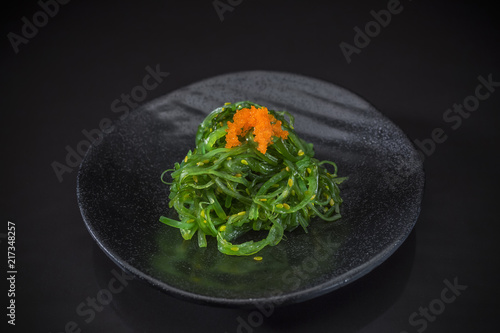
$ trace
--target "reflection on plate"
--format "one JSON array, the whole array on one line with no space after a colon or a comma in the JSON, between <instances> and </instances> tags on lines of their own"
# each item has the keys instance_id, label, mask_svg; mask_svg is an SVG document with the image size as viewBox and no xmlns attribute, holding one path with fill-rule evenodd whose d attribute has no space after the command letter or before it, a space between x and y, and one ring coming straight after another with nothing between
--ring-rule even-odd
<instances>
[{"instance_id":1,"label":"reflection on plate","mask_svg":"<svg viewBox=\"0 0 500 333\"><path fill-rule=\"evenodd\" d=\"M197 302L233 306L243 306L265 301L280 304L299 302L336 289L366 274L385 260L400 246L412 229L419 214L424 182L423 166L418 154L403 132L360 97L335 85L306 77L283 73L255 71L223 75L196 83L146 104L115 125L116 129L90 148L80 167L77 190L79 204L86 226L101 248L121 267L165 292ZM196 241L183 241L178 230L161 224L158 220L160 214L176 218L176 212L168 208L168 187L160 182L161 173L183 158L188 150L194 148L194 136L198 125L210 111L226 102L233 102L249 100L276 110L287 110L295 116L297 134L314 145L317 159L334 160L339 167L339 176L349 176L349 180L341 185L344 203L341 209L343 219L331 223L313 219L308 234L298 229L288 234L276 247L267 247L258 254L266 258L258 263L250 257L227 256L217 251L215 239L210 239L208 248L200 249Z\"/></svg>"}]
</instances>

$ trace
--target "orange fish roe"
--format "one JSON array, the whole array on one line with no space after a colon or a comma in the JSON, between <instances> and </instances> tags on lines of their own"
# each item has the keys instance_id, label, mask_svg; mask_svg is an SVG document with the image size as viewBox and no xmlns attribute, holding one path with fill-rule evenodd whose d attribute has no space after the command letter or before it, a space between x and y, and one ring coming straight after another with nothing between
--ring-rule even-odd
<instances>
[{"instance_id":1,"label":"orange fish roe","mask_svg":"<svg viewBox=\"0 0 500 333\"><path fill-rule=\"evenodd\" d=\"M251 108L238 109L233 117L233 122L227 122L228 126L226 130L226 148L231 148L241 145L238 136L245 136L253 127L254 141L258 143L258 149L261 153L265 154L269 145L272 144L272 135L286 140L288 136L288 131L283 130L281 127L282 122L276 119L273 115L269 114L268 109L264 107L258 109L251 105Z\"/></svg>"}]
</instances>

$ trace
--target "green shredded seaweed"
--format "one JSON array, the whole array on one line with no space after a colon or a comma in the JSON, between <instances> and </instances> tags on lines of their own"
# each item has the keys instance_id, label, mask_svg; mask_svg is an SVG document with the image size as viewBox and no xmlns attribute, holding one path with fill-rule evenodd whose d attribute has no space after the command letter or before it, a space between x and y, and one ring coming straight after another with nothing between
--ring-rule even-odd
<instances>
[{"instance_id":1,"label":"green shredded seaweed","mask_svg":"<svg viewBox=\"0 0 500 333\"><path fill-rule=\"evenodd\" d=\"M342 202L338 185L347 178L337 178L337 165L330 161L320 161L314 158L313 145L299 138L293 127L295 118L287 112L267 111L281 122L282 129L289 133L286 139L274 137L265 154L258 150L258 145L254 140L254 133L250 130L240 138L241 146L226 148L226 131L236 112L241 109L254 107L259 109L264 107L251 102L245 101L226 105L213 110L199 126L196 136L196 149L188 152L186 158L180 163L175 163L174 169L169 169L162 173L161 181L170 186L169 207L174 207L179 216L179 221L162 216L159 221L172 227L179 228L184 239L189 240L197 233L199 247L207 247L207 236L216 237L219 251L226 254L244 256L255 254L266 246L275 246L282 240L285 231L292 231L300 226L306 232L312 218L316 216L326 221L334 221L340 218L340 206ZM251 230L257 231L268 230L267 237L259 240L252 240L236 244L237 239ZM333 173L328 172L324 164L332 165L334 169ZM169 172L172 179L171 183L165 182L164 178Z\"/></svg>"}]
</instances>

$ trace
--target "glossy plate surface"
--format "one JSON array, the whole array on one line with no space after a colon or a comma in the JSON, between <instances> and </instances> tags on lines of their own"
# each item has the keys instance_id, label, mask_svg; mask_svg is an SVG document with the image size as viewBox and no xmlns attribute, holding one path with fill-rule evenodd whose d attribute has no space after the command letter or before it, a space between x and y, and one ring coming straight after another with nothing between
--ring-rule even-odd
<instances>
[{"instance_id":1,"label":"glossy plate surface","mask_svg":"<svg viewBox=\"0 0 500 333\"><path fill-rule=\"evenodd\" d=\"M402 131L362 98L336 85L298 75L274 72L253 71L222 75L193 84L155 100L134 111L115 124L114 130L90 148L81 165L78 176L77 193L82 216L90 233L108 256L124 269L167 293L197 302L230 306L248 306L257 302L292 303L302 301L336 289L364 275L387 259L404 241L412 229L419 214L424 184L423 163L411 143ZM160 214L176 218L176 212L168 208L168 187L159 181L161 173L183 159L189 149L193 149L197 126L209 112L225 103L249 100L275 110L287 110L296 117L295 128L300 136L314 145L317 158L335 161L339 168L339 176L348 176L349 180L341 185L343 201L341 220L330 223L319 220L312 220L308 235L300 229L288 234L276 247L267 247L258 254L265 259L258 262L249 257L226 256L218 252L215 238L208 238L208 248L200 249L195 241L183 241L178 230L158 222Z\"/></svg>"}]
</instances>

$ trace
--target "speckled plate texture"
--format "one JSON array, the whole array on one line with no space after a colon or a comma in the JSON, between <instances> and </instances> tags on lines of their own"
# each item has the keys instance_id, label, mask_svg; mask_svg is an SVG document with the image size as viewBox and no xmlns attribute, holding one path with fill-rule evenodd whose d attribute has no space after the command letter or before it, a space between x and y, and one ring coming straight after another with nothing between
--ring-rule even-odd
<instances>
[{"instance_id":1,"label":"speckled plate texture","mask_svg":"<svg viewBox=\"0 0 500 333\"><path fill-rule=\"evenodd\" d=\"M416 150L403 132L365 100L349 91L330 83L294 74L260 71L250 71L224 75L204 80L173 92L144 105L116 123L113 131L89 149L80 167L77 185L78 201L84 221L90 233L107 255L123 269L169 294L200 303L230 306L251 306L260 302L271 302L277 305L303 301L337 289L368 273L389 257L409 235L419 215L424 185L423 165ZM176 211L168 208L169 187L160 181L161 173L183 159L189 149L193 149L197 127L208 113L227 102L249 100L275 110L286 110L296 117L295 129L302 138L313 143L317 159L336 161L340 175L350 178L340 186L344 201L341 220L329 223L314 218L307 234L300 228L288 234L276 247L267 247L258 254L265 259L259 262L249 257L228 256L218 252L215 238L208 238L208 247L200 249L196 240L184 242L178 230L157 221L162 214L176 219Z\"/></svg>"}]
</instances>

